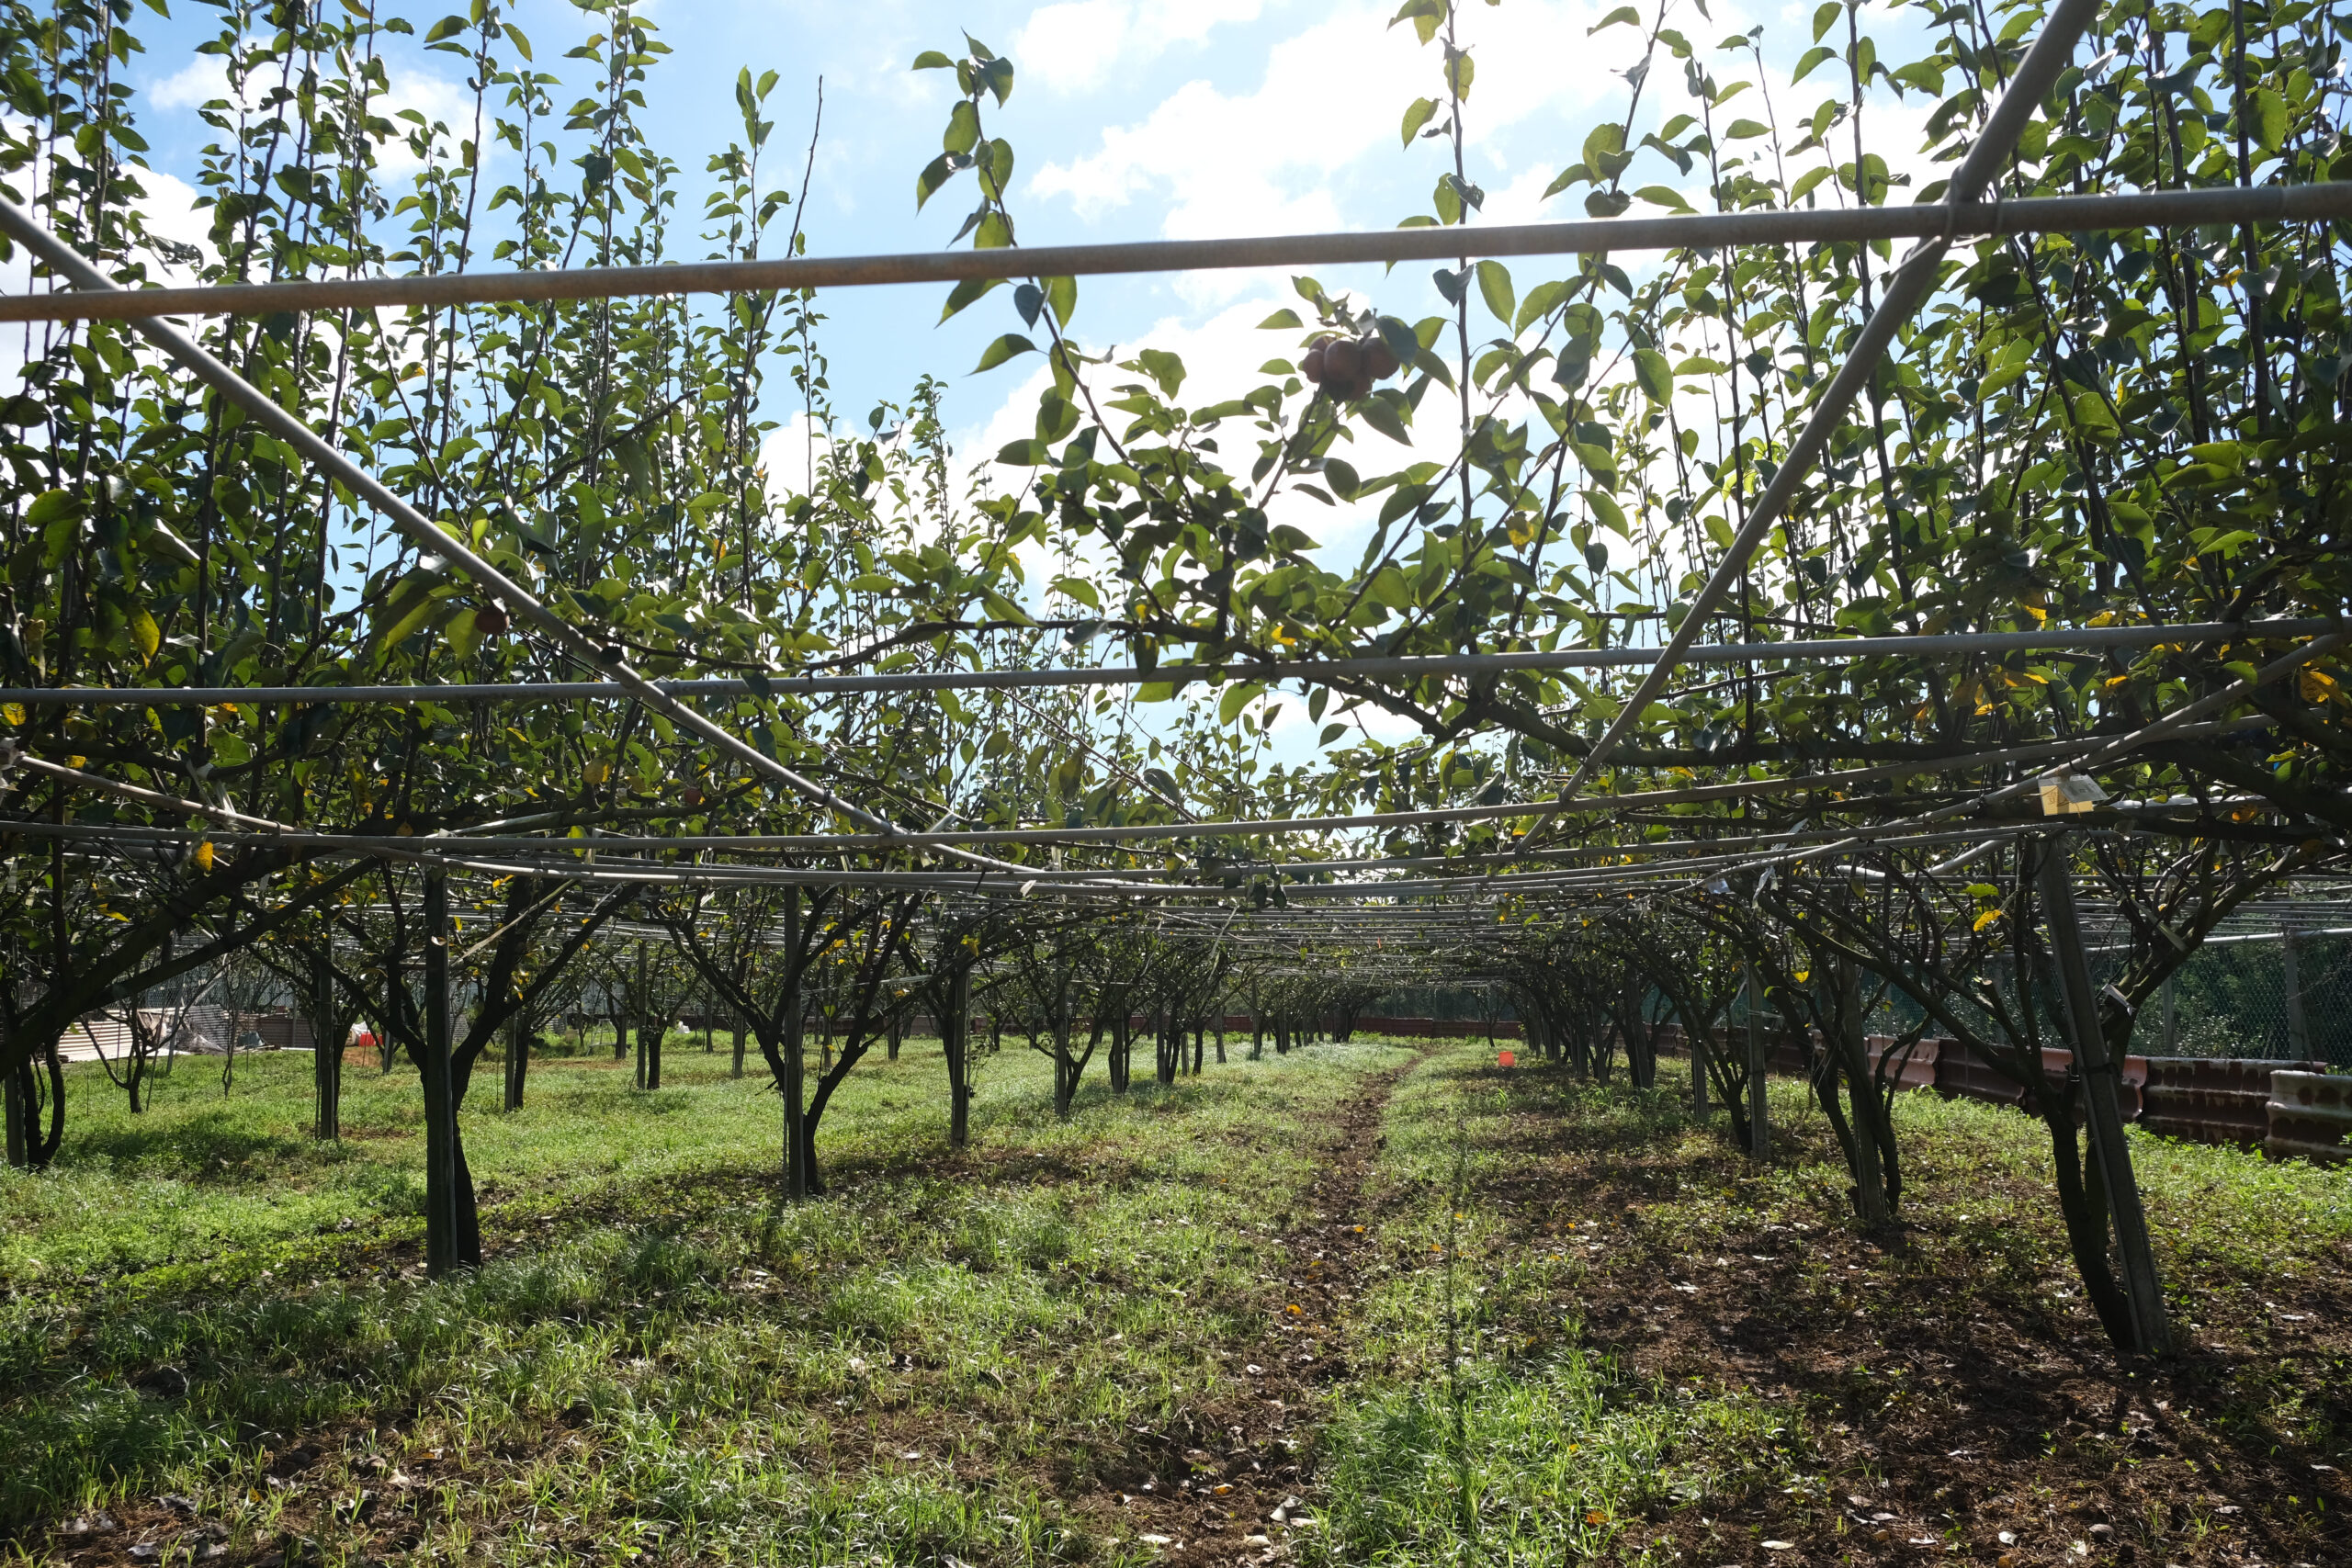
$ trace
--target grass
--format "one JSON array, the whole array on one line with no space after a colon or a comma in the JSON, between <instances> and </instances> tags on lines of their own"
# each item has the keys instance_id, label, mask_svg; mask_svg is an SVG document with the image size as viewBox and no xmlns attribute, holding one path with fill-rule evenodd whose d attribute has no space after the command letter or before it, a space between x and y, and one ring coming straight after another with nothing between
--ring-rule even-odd
<instances>
[{"instance_id":1,"label":"grass","mask_svg":"<svg viewBox=\"0 0 2352 1568\"><path fill-rule=\"evenodd\" d=\"M1151 1476L1168 1446L1144 1438L1239 1387L1238 1347L1272 1310L1272 1233L1288 1194L1312 1174L1312 1123L1374 1068L1408 1054L1364 1044L1227 1067L1170 1092L1088 1096L1071 1123L1052 1120L1046 1065L1009 1053L983 1067L970 1156L944 1149L935 1045L854 1076L827 1120L824 1150L839 1197L782 1213L771 1201L778 1114L761 1080L729 1081L723 1058L673 1048L657 1095L597 1064L540 1066L524 1112L467 1114L468 1154L485 1194L490 1266L447 1284L415 1278L422 1181L413 1076L351 1073L342 1146L306 1142L307 1058L250 1058L231 1098L174 1087L145 1117L127 1117L77 1077L69 1142L54 1173L0 1185L8 1303L0 1317L0 1515L13 1529L170 1493L246 1551L291 1535L327 1562L393 1551L604 1560L636 1551L723 1562L1121 1561L1145 1550L1065 1506ZM187 1378L185 1398L155 1397L166 1367Z\"/></svg>"},{"instance_id":2,"label":"grass","mask_svg":"<svg viewBox=\"0 0 2352 1568\"><path fill-rule=\"evenodd\" d=\"M1052 1118L1046 1063L1012 1049L982 1066L971 1151L948 1151L936 1043L853 1074L821 1134L833 1197L791 1210L774 1201L779 1116L773 1093L677 1035L652 1095L600 1054L535 1064L527 1109L503 1116L484 1077L465 1130L484 1206L488 1267L443 1283L420 1277L422 1140L414 1075L351 1062L342 1144L310 1141L308 1057L244 1057L229 1097L204 1063L187 1063L137 1119L93 1070L74 1074L66 1150L52 1172L0 1179L0 1533L26 1560L122 1563L137 1543L250 1564L408 1562L1008 1564L1182 1562L1748 1564L1918 1559L1921 1546L1989 1562L2352 1561L2341 1469L2352 1466L2352 1198L2344 1174L2133 1136L2160 1260L2188 1348L2164 1368L2108 1356L2064 1260L2038 1123L1992 1108L1908 1096L1897 1109L1910 1182L1901 1232L1864 1238L1842 1217L1844 1180L1796 1084L1775 1085L1776 1158L1753 1165L1674 1097L1492 1066L1482 1046L1324 1045L1116 1099L1091 1086L1068 1123Z\"/></svg>"},{"instance_id":3,"label":"grass","mask_svg":"<svg viewBox=\"0 0 2352 1568\"><path fill-rule=\"evenodd\" d=\"M1425 1062L1390 1102L1381 1282L1363 1302L1362 1377L1323 1435L1326 1562L1724 1563L1917 1560L1921 1548L2006 1563L2352 1562L2344 1472L2352 1463L2352 1186L2343 1172L2132 1134L2159 1260L2184 1348L2165 1364L2122 1362L2109 1353L2084 1301L2053 1214L2047 1142L2036 1121L1970 1102L1905 1096L1896 1110L1909 1180L1901 1229L1868 1238L1853 1227L1826 1125L1796 1083L1773 1085L1777 1157L1755 1166L1674 1093L1579 1083L1546 1070L1498 1070L1477 1051L1456 1049Z\"/></svg>"}]
</instances>

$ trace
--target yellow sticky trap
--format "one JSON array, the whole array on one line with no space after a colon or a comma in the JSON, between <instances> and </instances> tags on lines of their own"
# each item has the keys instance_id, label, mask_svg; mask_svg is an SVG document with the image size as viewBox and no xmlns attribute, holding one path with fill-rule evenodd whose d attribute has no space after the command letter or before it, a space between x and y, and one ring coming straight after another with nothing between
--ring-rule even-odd
<instances>
[{"instance_id":1,"label":"yellow sticky trap","mask_svg":"<svg viewBox=\"0 0 2352 1568\"><path fill-rule=\"evenodd\" d=\"M2069 773L2052 773L2040 779L2040 796L2044 816L2053 816L2086 812L2107 798L2105 791L2092 779L2086 776Z\"/></svg>"}]
</instances>

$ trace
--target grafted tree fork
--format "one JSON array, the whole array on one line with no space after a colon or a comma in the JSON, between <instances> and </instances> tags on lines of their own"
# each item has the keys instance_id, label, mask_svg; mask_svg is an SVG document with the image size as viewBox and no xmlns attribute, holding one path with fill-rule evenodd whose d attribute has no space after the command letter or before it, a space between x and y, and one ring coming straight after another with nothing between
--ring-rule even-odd
<instances>
[{"instance_id":1,"label":"grafted tree fork","mask_svg":"<svg viewBox=\"0 0 2352 1568\"><path fill-rule=\"evenodd\" d=\"M1757 895L1756 908L1772 919L1787 942L1756 941L1747 949L1770 997L1779 1004L1807 1064L1807 1077L1855 1183L1851 1190L1858 1216L1868 1228L1891 1223L1899 1205L1902 1181L1898 1149L1893 1134L1888 1094L1868 1070L1863 1028L1871 1007L1862 996L1857 971L1872 967L1819 931L1812 902L1795 903L1807 887L1806 882L1776 878ZM1846 1087L1846 1103L1841 1106L1838 1088ZM1841 888L1830 900L1846 896Z\"/></svg>"},{"instance_id":2,"label":"grafted tree fork","mask_svg":"<svg viewBox=\"0 0 2352 1568\"><path fill-rule=\"evenodd\" d=\"M276 876L311 865L311 857L301 852L254 844L216 861L213 869L158 892L153 912L129 925L108 920L48 957L49 984L28 1002L13 987L0 987L0 1073L20 1069L60 1039L76 1020L200 968L209 967L334 899L374 868L364 860L313 875L279 902L265 906L251 900L250 890ZM212 939L181 949L177 944L191 930L209 932Z\"/></svg>"},{"instance_id":3,"label":"grafted tree fork","mask_svg":"<svg viewBox=\"0 0 2352 1568\"><path fill-rule=\"evenodd\" d=\"M825 1108L894 1009L910 1008L911 997L893 996L887 1006L878 1005L884 985L910 964L917 896L897 892L859 896L854 888L759 886L680 893L660 904L657 912L681 952L707 984L752 1032L785 1108L782 1168L784 1195L789 1201L823 1194L825 1188L815 1155L815 1135ZM813 1100L808 1095L802 1027L811 968L822 953L854 942L848 1033L831 1068L821 1076Z\"/></svg>"},{"instance_id":4,"label":"grafted tree fork","mask_svg":"<svg viewBox=\"0 0 2352 1568\"><path fill-rule=\"evenodd\" d=\"M333 908L318 910L312 919L290 923L251 949L252 955L277 973L295 998L313 1037L313 1137L321 1141L339 1140L342 1071L352 1030L366 1012L362 997L338 980L334 957L335 921Z\"/></svg>"},{"instance_id":5,"label":"grafted tree fork","mask_svg":"<svg viewBox=\"0 0 2352 1568\"><path fill-rule=\"evenodd\" d=\"M627 884L607 893L567 931L562 942L534 959L534 937L557 907L542 900L537 880L516 876L506 886L505 925L494 939L475 987L476 999L464 1037L449 1042L449 1151L427 1148L428 1176L443 1172L455 1186L447 1199L427 1191L428 1227L453 1224L447 1253L460 1268L479 1268L482 1256L477 1199L455 1113L462 1109L475 1065L503 1026L553 985L614 916L639 894ZM408 983L408 946L423 927L409 919L399 897L397 868L383 866L389 920L377 929L353 919L345 926L358 943L374 945L378 983L329 957L334 978L364 1007L390 1042L409 1054L429 1094L429 1011L435 998L420 997ZM428 1140L436 1141L436 1119L427 1117Z\"/></svg>"},{"instance_id":6,"label":"grafted tree fork","mask_svg":"<svg viewBox=\"0 0 2352 1568\"><path fill-rule=\"evenodd\" d=\"M971 1037L976 970L1012 941L1012 924L984 904L966 912L950 913L934 904L925 924L932 950L927 962L921 963L921 994L938 1027L948 1079L950 1146L960 1150L969 1144L974 1062Z\"/></svg>"},{"instance_id":7,"label":"grafted tree fork","mask_svg":"<svg viewBox=\"0 0 2352 1568\"><path fill-rule=\"evenodd\" d=\"M1746 1056L1713 1048L1714 1032L1740 992L1743 981L1735 953L1707 924L1668 908L1657 919L1634 925L1625 938L1655 988L1665 998L1723 1104L1733 1107L1740 1105L1748 1084Z\"/></svg>"},{"instance_id":8,"label":"grafted tree fork","mask_svg":"<svg viewBox=\"0 0 2352 1568\"><path fill-rule=\"evenodd\" d=\"M2058 1201L2079 1276L2106 1332L2120 1348L2134 1343L2131 1306L2110 1260L2111 1224L2103 1173L2078 1134L2079 1086L2070 1074L2053 1077L2043 1069L2043 1045L2064 1039L2052 1021L2063 1016L2052 955L2041 933L2031 851L2013 853L1990 908L1959 908L1899 855L1881 863L1896 904L1881 919L1833 898L1810 906L1807 937L1883 976L1922 1010L1928 1023L2019 1089L2021 1100L2044 1122L2052 1149ZM2112 983L2127 1005L2101 1001L2101 1030L2110 1057L2119 1061L2128 1053L2133 1013L2233 908L2316 856L2315 849L2296 848L2256 862L2231 846L2206 842L2158 860L2154 844L2130 856L2108 845L2097 858L2133 933L2132 953ZM2009 970L2006 985L1992 977L2004 965Z\"/></svg>"},{"instance_id":9,"label":"grafted tree fork","mask_svg":"<svg viewBox=\"0 0 2352 1568\"><path fill-rule=\"evenodd\" d=\"M853 922L824 928L833 941L811 958L842 948L848 949L848 1006L842 1016L841 1042L831 1068L821 1073L802 1121L802 1156L811 1195L826 1191L815 1151L816 1131L835 1092L892 1021L911 1010L915 992L889 985L893 977L912 968L914 919L926 897L914 891L877 897Z\"/></svg>"},{"instance_id":10,"label":"grafted tree fork","mask_svg":"<svg viewBox=\"0 0 2352 1568\"><path fill-rule=\"evenodd\" d=\"M1022 1022L1032 1049L1047 1057L1054 1066L1054 1108L1057 1119L1070 1116L1079 1085L1101 1042L1105 1021L1090 1001L1099 994L1099 973L1102 938L1099 930L1073 923L1055 930L1035 933L1008 954L1018 976ZM1081 1005L1093 1015L1083 1052L1073 1048Z\"/></svg>"},{"instance_id":11,"label":"grafted tree fork","mask_svg":"<svg viewBox=\"0 0 2352 1568\"><path fill-rule=\"evenodd\" d=\"M752 1032L786 1107L781 1168L786 1197L796 1200L808 1194L800 1135L801 1084L799 1062L803 977L818 922L803 916L829 908L840 890L788 886L733 887L718 892L699 888L662 902L657 911L683 953Z\"/></svg>"}]
</instances>

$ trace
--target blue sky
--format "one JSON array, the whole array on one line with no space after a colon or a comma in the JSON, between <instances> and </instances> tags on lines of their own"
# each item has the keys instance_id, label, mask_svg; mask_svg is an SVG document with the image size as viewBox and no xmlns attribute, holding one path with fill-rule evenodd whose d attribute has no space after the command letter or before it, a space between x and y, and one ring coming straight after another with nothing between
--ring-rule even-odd
<instances>
[{"instance_id":1,"label":"blue sky","mask_svg":"<svg viewBox=\"0 0 2352 1568\"><path fill-rule=\"evenodd\" d=\"M915 173L936 153L954 85L949 73L910 71L922 50L960 51L965 31L1017 63L1017 90L988 126L1019 150L1012 199L1025 243L1387 228L1430 208L1444 143L1399 147L1399 118L1415 96L1439 96L1440 53L1367 0L1055 0L1054 4L967 3L656 0L645 10L673 53L652 71L643 123L694 185L707 155L741 134L731 89L738 69L778 72L765 181L797 186L821 76L825 116L805 219L811 254L871 254L945 246L974 197L967 176L916 212ZM1579 192L1544 201L1540 194L1600 120L1622 118L1640 36L1629 26L1590 30L1614 6L1597 0L1510 0L1464 6L1459 26L1478 67L1466 117L1468 175L1488 193L1481 222L1582 217ZM980 347L1014 324L1007 290L938 326L944 287L830 291L820 299L837 413L858 429L875 399L900 397L925 370L950 381L946 414L963 458L984 461L1006 441L1027 435L1043 371L1035 358L972 377ZM1261 361L1293 351L1296 334L1255 329L1277 304L1296 303L1286 275L1232 274L1082 280L1076 333L1089 347L1150 344L1181 352L1193 373L1182 400L1205 403L1247 389ZM209 132L195 107L221 91L217 65L191 52L216 14L185 9L169 23L141 14L148 52L132 69L156 168L185 178ZM1762 23L1770 76L1732 112L1750 113L1767 93L1782 124L1845 88L1836 65L1792 88L1789 68L1813 40L1810 3L1750 11L1729 0L1681 0L1671 18L1723 80L1755 74L1719 43ZM395 99L460 124L470 108L462 60L391 39ZM531 38L537 62L579 89L581 62L561 60L596 21L570 5L527 0L507 13ZM1329 269L1317 276L1409 319L1442 310L1426 267ZM1914 164L1927 103L1873 105L1870 143L1898 168ZM1283 516L1352 562L1366 524L1298 499ZM1665 60L1649 82L1636 136L1685 106L1680 73ZM1626 182L1674 184L1703 206L1701 181L1658 163ZM1450 436L1425 416L1416 455L1439 455ZM1887 45L1908 28L1882 14L1865 25ZM1358 462L1369 473L1410 459L1392 448ZM1514 265L1522 289L1545 273L1531 260ZM422 31L436 11L407 10Z\"/></svg>"},{"instance_id":2,"label":"blue sky","mask_svg":"<svg viewBox=\"0 0 2352 1568\"><path fill-rule=\"evenodd\" d=\"M934 248L948 242L971 197L967 180L915 211L913 175L935 152L953 85L946 73L909 71L924 48L958 49L965 30L1014 61L1022 73L1012 102L990 124L1020 151L1013 201L1027 243L1387 227L1429 207L1441 144L1400 150L1396 129L1406 103L1437 91L1438 57L1378 5L1304 0L1057 0L1052 4L769 1L746 6L659 0L646 10L674 53L652 73L647 118L656 142L691 172L738 132L730 86L739 67L778 72L769 170L796 186L821 76L826 117L806 220L812 253L850 254ZM1623 26L1587 36L1607 7L1589 0L1509 0L1464 7L1461 26L1480 70L1468 112L1471 178L1487 190L1487 221L1581 216L1573 197L1538 198L1597 120L1621 113L1636 35ZM839 410L854 419L927 370L951 378L950 423L976 442L1010 401L1012 423L1025 423L1021 367L968 378L980 346L1008 325L1003 296L935 328L943 288L831 292L822 303ZM1172 340L1204 378L1241 378L1279 345L1246 330L1291 292L1279 276L1201 275L1085 282L1077 328L1091 344ZM190 52L212 15L184 7L170 23L141 14L148 54L132 71L157 168L185 176L207 132L194 107L219 90L217 69ZM413 49L395 62L395 95L431 114L456 117L465 101L462 61ZM1328 273L1408 316L1440 308L1425 268ZM510 11L551 69L592 21L571 6L527 0ZM1756 21L1735 5L1714 4L1706 18L1687 0L1675 19L1702 49ZM1811 40L1810 6L1792 6L1763 18L1780 70ZM1777 106L1785 113L1838 89L1826 71ZM1651 103L1679 97L1679 84L1652 82Z\"/></svg>"}]
</instances>

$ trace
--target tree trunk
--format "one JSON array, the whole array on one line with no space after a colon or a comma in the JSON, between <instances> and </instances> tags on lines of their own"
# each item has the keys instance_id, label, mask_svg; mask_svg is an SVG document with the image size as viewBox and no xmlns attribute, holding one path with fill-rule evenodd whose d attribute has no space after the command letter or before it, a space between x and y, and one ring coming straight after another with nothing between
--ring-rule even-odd
<instances>
[{"instance_id":1,"label":"tree trunk","mask_svg":"<svg viewBox=\"0 0 2352 1568\"><path fill-rule=\"evenodd\" d=\"M30 1091L31 1073L29 1061L25 1066L6 1072L0 1085L0 1095L5 1095L6 1156L10 1168L24 1169L29 1167L29 1141L28 1134L32 1095Z\"/></svg>"},{"instance_id":2,"label":"tree trunk","mask_svg":"<svg viewBox=\"0 0 2352 1568\"><path fill-rule=\"evenodd\" d=\"M347 1043L347 1029L341 1030L345 1038L335 1039L342 1014L334 1005L334 981L330 958L323 949L314 953L309 979L309 1008L313 1043L314 1138L321 1141L340 1140L340 1092L344 1052Z\"/></svg>"},{"instance_id":3,"label":"tree trunk","mask_svg":"<svg viewBox=\"0 0 2352 1568\"><path fill-rule=\"evenodd\" d=\"M1865 1228L1875 1229L1887 1224L1892 1214L1883 1167L1887 1140L1880 1098L1871 1077L1863 1030L1862 1008L1858 979L1852 964L1841 956L1834 964L1834 977L1839 992L1833 1022L1838 1036L1837 1045L1848 1082L1852 1132L1849 1165L1854 1179L1857 1213Z\"/></svg>"},{"instance_id":4,"label":"tree trunk","mask_svg":"<svg viewBox=\"0 0 2352 1568\"><path fill-rule=\"evenodd\" d=\"M1055 1081L1055 1112L1057 1119L1067 1120L1071 1113L1076 1086L1070 1045L1072 1021L1067 1002L1056 1006L1050 1023L1054 1048Z\"/></svg>"},{"instance_id":5,"label":"tree trunk","mask_svg":"<svg viewBox=\"0 0 2352 1568\"><path fill-rule=\"evenodd\" d=\"M950 1145L960 1150L968 1145L970 1089L968 1055L969 1001L969 971L960 969L952 979L947 993L945 1016L940 1021L944 1053L946 1058L950 1092Z\"/></svg>"},{"instance_id":6,"label":"tree trunk","mask_svg":"<svg viewBox=\"0 0 2352 1568\"><path fill-rule=\"evenodd\" d=\"M503 1077L502 1109L509 1113L523 1109L528 1062L528 1040L524 1011L519 1010L509 1021Z\"/></svg>"},{"instance_id":7,"label":"tree trunk","mask_svg":"<svg viewBox=\"0 0 2352 1568\"><path fill-rule=\"evenodd\" d=\"M641 942L637 944L635 986L628 1003L628 1012L635 1026L634 1083L639 1089L652 1088L648 1051L648 1032L650 1007L648 975L648 957L645 944Z\"/></svg>"},{"instance_id":8,"label":"tree trunk","mask_svg":"<svg viewBox=\"0 0 2352 1568\"><path fill-rule=\"evenodd\" d=\"M739 1016L732 1026L732 1048L731 1077L739 1080L744 1076L746 1032Z\"/></svg>"},{"instance_id":9,"label":"tree trunk","mask_svg":"<svg viewBox=\"0 0 2352 1568\"><path fill-rule=\"evenodd\" d=\"M2118 1010L2118 1038L2110 1044L2104 1032L2098 994L2086 960L2063 839L2054 839L2040 848L2037 879L2043 895L2045 923L2056 960L2064 1018L2086 1107L2091 1156L2087 1182L2111 1221L2126 1299L2125 1337L2109 1336L2119 1347L2161 1356L2170 1349L2170 1331L2120 1111L2116 1057L2129 1046L2130 1010Z\"/></svg>"},{"instance_id":10,"label":"tree trunk","mask_svg":"<svg viewBox=\"0 0 2352 1568\"><path fill-rule=\"evenodd\" d=\"M796 887L786 900L783 937L789 962L796 965L782 1012L782 1089L784 1100L786 1197L797 1202L809 1196L811 1169L805 1134L804 1057L800 953L801 894Z\"/></svg>"},{"instance_id":11,"label":"tree trunk","mask_svg":"<svg viewBox=\"0 0 2352 1568\"><path fill-rule=\"evenodd\" d=\"M425 1109L426 1156L427 1270L435 1277L481 1264L481 1246L469 1171L464 1157L457 1118L448 1007L447 874L435 871L427 874L425 888L426 939L424 1055L419 1066Z\"/></svg>"},{"instance_id":12,"label":"tree trunk","mask_svg":"<svg viewBox=\"0 0 2352 1568\"><path fill-rule=\"evenodd\" d=\"M886 1040L887 1060L894 1064L899 1059L902 1033L900 1018L895 1014L888 1023Z\"/></svg>"},{"instance_id":13,"label":"tree trunk","mask_svg":"<svg viewBox=\"0 0 2352 1568\"><path fill-rule=\"evenodd\" d=\"M1747 1148L1751 1158L1767 1159L1771 1152L1766 1079L1769 1056L1761 1010L1763 998L1752 964L1747 967L1747 1043L1748 1105Z\"/></svg>"}]
</instances>

